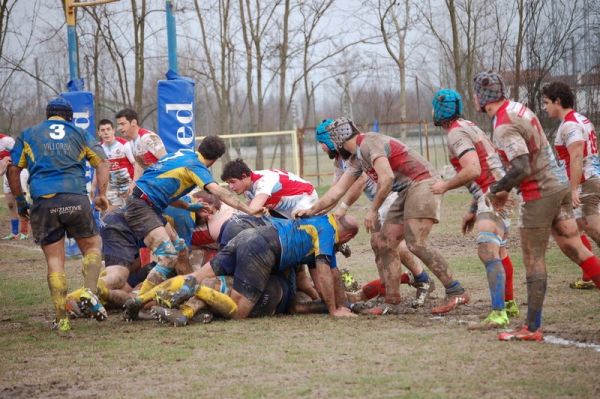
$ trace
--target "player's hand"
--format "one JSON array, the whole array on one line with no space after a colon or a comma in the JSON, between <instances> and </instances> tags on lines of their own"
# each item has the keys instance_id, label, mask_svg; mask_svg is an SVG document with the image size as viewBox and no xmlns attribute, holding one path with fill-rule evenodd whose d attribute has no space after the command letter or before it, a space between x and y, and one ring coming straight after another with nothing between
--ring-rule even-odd
<instances>
[{"instance_id":1,"label":"player's hand","mask_svg":"<svg viewBox=\"0 0 600 399\"><path fill-rule=\"evenodd\" d=\"M295 219L308 217L313 216L317 213L312 208L307 209L303 209L297 210L292 213L292 217Z\"/></svg>"},{"instance_id":2,"label":"player's hand","mask_svg":"<svg viewBox=\"0 0 600 399\"><path fill-rule=\"evenodd\" d=\"M358 317L356 314L352 313L350 309L346 307L338 307L335 311L331 313L332 316L337 317Z\"/></svg>"},{"instance_id":3,"label":"player's hand","mask_svg":"<svg viewBox=\"0 0 600 399\"><path fill-rule=\"evenodd\" d=\"M108 209L109 205L109 202L105 195L99 195L98 196L94 198L94 205L96 209L101 211L104 212Z\"/></svg>"},{"instance_id":4,"label":"player's hand","mask_svg":"<svg viewBox=\"0 0 600 399\"><path fill-rule=\"evenodd\" d=\"M196 212L202 209L204 209L208 210L210 214L214 213L214 208L211 212L210 208L212 208L208 203L201 201L197 202L188 204L187 209L188 211L192 212Z\"/></svg>"},{"instance_id":5,"label":"player's hand","mask_svg":"<svg viewBox=\"0 0 600 399\"><path fill-rule=\"evenodd\" d=\"M437 195L441 195L448 191L447 184L445 181L440 179L431 184L430 189L432 193Z\"/></svg>"},{"instance_id":6,"label":"player's hand","mask_svg":"<svg viewBox=\"0 0 600 399\"><path fill-rule=\"evenodd\" d=\"M471 212L467 212L464 216L463 215L461 228L463 235L465 235L469 233L473 230L476 219L476 214Z\"/></svg>"},{"instance_id":7,"label":"player's hand","mask_svg":"<svg viewBox=\"0 0 600 399\"><path fill-rule=\"evenodd\" d=\"M364 224L366 229L369 233L375 230L376 226L377 216L378 218L378 214L375 210L369 209L364 219Z\"/></svg>"},{"instance_id":8,"label":"player's hand","mask_svg":"<svg viewBox=\"0 0 600 399\"><path fill-rule=\"evenodd\" d=\"M16 195L15 199L19 216L29 219L30 217L30 212L29 214L30 207L28 203L23 194L21 194L17 196Z\"/></svg>"},{"instance_id":9,"label":"player's hand","mask_svg":"<svg viewBox=\"0 0 600 399\"><path fill-rule=\"evenodd\" d=\"M509 193L505 191L501 191L494 194L490 191L485 194L486 199L493 208L497 211L502 211L504 208L507 201L509 197Z\"/></svg>"},{"instance_id":10,"label":"player's hand","mask_svg":"<svg viewBox=\"0 0 600 399\"><path fill-rule=\"evenodd\" d=\"M573 208L577 208L581 206L581 202L580 195L578 190L572 190L572 204Z\"/></svg>"}]
</instances>

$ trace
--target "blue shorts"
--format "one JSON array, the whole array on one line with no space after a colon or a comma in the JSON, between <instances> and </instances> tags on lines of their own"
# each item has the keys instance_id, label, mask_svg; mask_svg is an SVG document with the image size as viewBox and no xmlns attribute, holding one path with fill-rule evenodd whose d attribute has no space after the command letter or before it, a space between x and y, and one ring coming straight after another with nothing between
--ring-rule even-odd
<instances>
[{"instance_id":1,"label":"blue shorts","mask_svg":"<svg viewBox=\"0 0 600 399\"><path fill-rule=\"evenodd\" d=\"M123 209L118 209L108 213L103 217L100 232L102 240L102 252L106 267L116 265L125 266L132 272L133 263L139 256L139 249L145 246L142 241L137 239L126 220Z\"/></svg>"}]
</instances>

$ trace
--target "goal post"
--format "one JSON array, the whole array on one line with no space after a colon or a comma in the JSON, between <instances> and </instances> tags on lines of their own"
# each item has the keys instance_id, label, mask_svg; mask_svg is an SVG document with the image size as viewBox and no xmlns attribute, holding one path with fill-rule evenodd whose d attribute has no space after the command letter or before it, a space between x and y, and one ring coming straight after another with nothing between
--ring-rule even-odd
<instances>
[{"instance_id":1,"label":"goal post","mask_svg":"<svg viewBox=\"0 0 600 399\"><path fill-rule=\"evenodd\" d=\"M257 145L262 146L263 158L263 169L267 169L274 168L278 169L282 168L299 175L301 171L300 164L300 157L298 143L298 136L296 130L288 130L284 131L255 132L232 134L222 134L218 135L226 142L227 149L225 155L213 165L212 169L213 173L216 177L220 176L224 163L231 159L242 158L249 166L253 170L257 169ZM285 168L280 164L281 145L285 146L286 156L286 160L291 160L291 164L286 163ZM207 136L200 136L196 138L196 145Z\"/></svg>"}]
</instances>

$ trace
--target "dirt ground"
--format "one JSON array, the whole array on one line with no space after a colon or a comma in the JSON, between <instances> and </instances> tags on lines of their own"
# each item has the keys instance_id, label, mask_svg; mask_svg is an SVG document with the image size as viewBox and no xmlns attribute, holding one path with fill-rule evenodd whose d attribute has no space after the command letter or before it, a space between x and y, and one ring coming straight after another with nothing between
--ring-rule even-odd
<instances>
[{"instance_id":1,"label":"dirt ground","mask_svg":"<svg viewBox=\"0 0 600 399\"><path fill-rule=\"evenodd\" d=\"M465 325L485 316L489 310L489 299L483 267L476 257L473 237L462 237L456 228L466 197L461 193L446 195L442 220L431 240L448 258L456 276L471 293L472 303L442 317L434 317L429 312L444 296L440 282L424 308L415 311L406 304L401 315L337 320L325 315L290 316L240 321L217 321L175 329L152 321L125 323L116 312L104 323L87 320L74 320L74 338L60 338L48 330L53 312L46 283L46 269L42 253L31 241L0 242L0 398L59 397L91 398L100 397L332 397L375 398L410 397L563 397L600 398L600 294L599 290L579 291L570 289L567 284L579 276L579 269L571 263L551 244L547 258L550 278L544 312L544 331L549 340L543 343L499 343L494 332L468 332ZM362 231L352 244L353 256L344 263L361 283L375 279L376 273L366 234ZM526 309L526 289L517 238L511 239L511 253L515 267L515 293L523 314L511 324L522 323ZM79 261L71 259L66 265L70 288L82 284ZM6 210L0 210L0 237L8 232ZM402 293L407 302L415 293L410 287L402 286Z\"/></svg>"}]
</instances>

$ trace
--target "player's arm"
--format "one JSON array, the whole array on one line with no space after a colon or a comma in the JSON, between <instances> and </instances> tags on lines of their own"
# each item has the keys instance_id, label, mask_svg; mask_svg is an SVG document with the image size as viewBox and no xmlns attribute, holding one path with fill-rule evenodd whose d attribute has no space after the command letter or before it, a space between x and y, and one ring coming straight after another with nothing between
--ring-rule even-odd
<instances>
[{"instance_id":1,"label":"player's arm","mask_svg":"<svg viewBox=\"0 0 600 399\"><path fill-rule=\"evenodd\" d=\"M459 162L461 166L461 169L454 177L449 180L437 180L431 187L432 193L440 195L450 190L467 185L481 174L481 167L477 153L474 148L469 150L459 156Z\"/></svg>"},{"instance_id":2,"label":"player's arm","mask_svg":"<svg viewBox=\"0 0 600 399\"><path fill-rule=\"evenodd\" d=\"M263 213L263 207L257 211L252 211L248 205L243 202L233 193L214 182L211 182L203 187L212 194L216 196L223 202L230 206L250 215L259 215Z\"/></svg>"},{"instance_id":3,"label":"player's arm","mask_svg":"<svg viewBox=\"0 0 600 399\"><path fill-rule=\"evenodd\" d=\"M322 298L326 305L330 315L335 316L354 316L349 310L343 306L338 306L336 295L336 280L334 276L338 268L331 268L329 259L324 256L316 256L316 269Z\"/></svg>"},{"instance_id":4,"label":"player's arm","mask_svg":"<svg viewBox=\"0 0 600 399\"><path fill-rule=\"evenodd\" d=\"M306 271L306 267L302 266L302 270L296 271L296 283L298 291L304 292L313 300L319 299L319 295L313 284L312 280Z\"/></svg>"},{"instance_id":5,"label":"player's arm","mask_svg":"<svg viewBox=\"0 0 600 399\"><path fill-rule=\"evenodd\" d=\"M264 193L259 193L261 194L258 194L252 199L248 205L251 211L251 215L257 213L263 209L266 202L270 196L269 195Z\"/></svg>"},{"instance_id":6,"label":"player's arm","mask_svg":"<svg viewBox=\"0 0 600 399\"><path fill-rule=\"evenodd\" d=\"M299 211L295 213L294 217L310 216L323 213L324 210L329 209L338 202L358 178L361 174L355 174L348 170L342 176L319 200L308 209Z\"/></svg>"},{"instance_id":7,"label":"player's arm","mask_svg":"<svg viewBox=\"0 0 600 399\"><path fill-rule=\"evenodd\" d=\"M8 168L8 166L10 163L10 159L9 157L5 157L5 158L0 159L0 176L4 176Z\"/></svg>"},{"instance_id":8,"label":"player's arm","mask_svg":"<svg viewBox=\"0 0 600 399\"><path fill-rule=\"evenodd\" d=\"M97 173L94 173L93 176L91 184L90 193L90 198L93 200L95 196L97 189L98 184L97 179Z\"/></svg>"},{"instance_id":9,"label":"player's arm","mask_svg":"<svg viewBox=\"0 0 600 399\"><path fill-rule=\"evenodd\" d=\"M525 178L531 174L531 167L529 161L529 154L524 154L513 158L510 162L511 166L503 178L490 187L490 192L494 194L504 191L508 192L513 188L518 186Z\"/></svg>"},{"instance_id":10,"label":"player's arm","mask_svg":"<svg viewBox=\"0 0 600 399\"><path fill-rule=\"evenodd\" d=\"M566 146L570 157L570 187L572 192L573 206L576 207L580 206L581 202L580 203L578 188L580 184L581 178L583 174L583 163L584 141L576 141Z\"/></svg>"},{"instance_id":11,"label":"player's arm","mask_svg":"<svg viewBox=\"0 0 600 399\"><path fill-rule=\"evenodd\" d=\"M341 216L345 215L349 207L353 205L360 197L367 183L368 178L364 172L352 185L345 195L343 197L335 213L337 216Z\"/></svg>"},{"instance_id":12,"label":"player's arm","mask_svg":"<svg viewBox=\"0 0 600 399\"><path fill-rule=\"evenodd\" d=\"M144 169L137 160L136 160L133 165L134 167L134 174L133 181L137 181L143 174L144 173Z\"/></svg>"}]
</instances>

